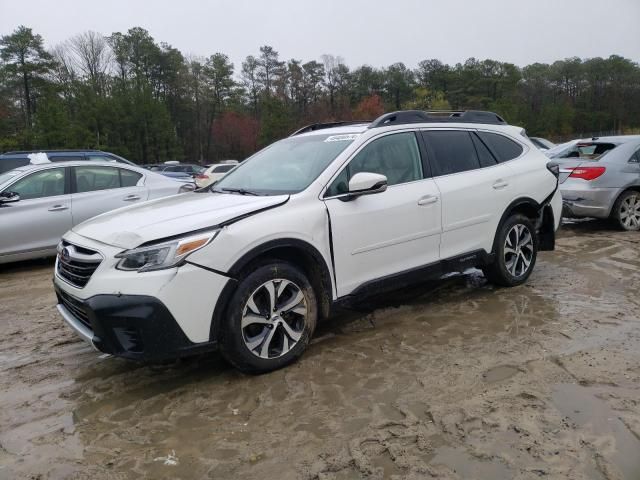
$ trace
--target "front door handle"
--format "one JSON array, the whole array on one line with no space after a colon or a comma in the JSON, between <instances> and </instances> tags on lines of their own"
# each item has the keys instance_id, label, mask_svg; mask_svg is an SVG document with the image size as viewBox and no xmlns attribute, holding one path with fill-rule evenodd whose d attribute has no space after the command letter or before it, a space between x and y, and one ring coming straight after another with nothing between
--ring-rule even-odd
<instances>
[{"instance_id":1,"label":"front door handle","mask_svg":"<svg viewBox=\"0 0 640 480\"><path fill-rule=\"evenodd\" d=\"M418 200L418 205L423 206L435 203L439 200L437 195L426 195Z\"/></svg>"},{"instance_id":2,"label":"front door handle","mask_svg":"<svg viewBox=\"0 0 640 480\"><path fill-rule=\"evenodd\" d=\"M493 184L493 188L497 190L497 189L501 189L506 187L510 184L509 183L501 179L499 179Z\"/></svg>"},{"instance_id":3,"label":"front door handle","mask_svg":"<svg viewBox=\"0 0 640 480\"><path fill-rule=\"evenodd\" d=\"M140 200L141 197L137 195L129 195L125 197L122 199L125 201L133 201Z\"/></svg>"},{"instance_id":4,"label":"front door handle","mask_svg":"<svg viewBox=\"0 0 640 480\"><path fill-rule=\"evenodd\" d=\"M55 205L50 208L47 210L52 212L57 211L63 211L68 209L68 206L64 205Z\"/></svg>"}]
</instances>

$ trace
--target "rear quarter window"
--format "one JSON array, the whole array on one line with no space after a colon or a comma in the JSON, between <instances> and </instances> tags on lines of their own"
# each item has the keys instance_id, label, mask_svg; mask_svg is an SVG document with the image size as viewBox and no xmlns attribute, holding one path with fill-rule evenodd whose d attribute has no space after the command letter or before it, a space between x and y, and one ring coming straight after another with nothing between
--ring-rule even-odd
<instances>
[{"instance_id":1,"label":"rear quarter window","mask_svg":"<svg viewBox=\"0 0 640 480\"><path fill-rule=\"evenodd\" d=\"M499 163L505 162L519 157L523 152L523 147L519 144L503 135L489 132L477 132L478 135L491 152Z\"/></svg>"}]
</instances>

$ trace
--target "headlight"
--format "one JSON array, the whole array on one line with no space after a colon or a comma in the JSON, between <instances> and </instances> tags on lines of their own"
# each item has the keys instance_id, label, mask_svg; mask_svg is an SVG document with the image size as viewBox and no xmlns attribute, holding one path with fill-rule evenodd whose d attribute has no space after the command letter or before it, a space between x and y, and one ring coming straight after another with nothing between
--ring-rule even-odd
<instances>
[{"instance_id":1,"label":"headlight","mask_svg":"<svg viewBox=\"0 0 640 480\"><path fill-rule=\"evenodd\" d=\"M203 233L191 235L180 238L170 241L148 246L125 251L115 257L121 259L115 267L120 270L142 272L170 268L180 265L188 255L202 248L211 242L218 235L219 230L214 230Z\"/></svg>"}]
</instances>

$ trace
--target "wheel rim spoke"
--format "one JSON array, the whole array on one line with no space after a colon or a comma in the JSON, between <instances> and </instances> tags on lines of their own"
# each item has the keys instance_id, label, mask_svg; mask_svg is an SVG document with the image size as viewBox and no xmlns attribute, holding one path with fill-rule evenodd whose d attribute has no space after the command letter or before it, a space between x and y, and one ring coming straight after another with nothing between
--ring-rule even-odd
<instances>
[{"instance_id":1,"label":"wheel rim spoke","mask_svg":"<svg viewBox=\"0 0 640 480\"><path fill-rule=\"evenodd\" d=\"M252 352L264 342L265 338L270 331L269 329L265 327L260 334L256 335L256 336L249 339L245 339L245 343L248 349Z\"/></svg>"},{"instance_id":2,"label":"wheel rim spoke","mask_svg":"<svg viewBox=\"0 0 640 480\"><path fill-rule=\"evenodd\" d=\"M304 301L304 296L302 292L298 290L294 297L284 305L278 309L282 312L288 312L292 310L296 307L298 307L299 304Z\"/></svg>"},{"instance_id":3,"label":"wheel rim spoke","mask_svg":"<svg viewBox=\"0 0 640 480\"><path fill-rule=\"evenodd\" d=\"M263 343L262 344L260 351L260 356L264 358L269 358L269 348L272 340L276 331L276 328L272 328L270 329L269 329L265 339Z\"/></svg>"},{"instance_id":4,"label":"wheel rim spoke","mask_svg":"<svg viewBox=\"0 0 640 480\"><path fill-rule=\"evenodd\" d=\"M258 315L262 315L262 313L255 303L254 294L249 299L247 303L247 309L251 311L254 314Z\"/></svg>"},{"instance_id":5,"label":"wheel rim spoke","mask_svg":"<svg viewBox=\"0 0 640 480\"><path fill-rule=\"evenodd\" d=\"M300 339L302 335L302 331L298 332L292 329L290 325L286 322L282 322L282 326L286 332L287 335L295 342L296 342Z\"/></svg>"},{"instance_id":6,"label":"wheel rim spoke","mask_svg":"<svg viewBox=\"0 0 640 480\"><path fill-rule=\"evenodd\" d=\"M275 311L276 305L276 285L274 281L270 282L267 282L264 286L268 293L269 309L268 313Z\"/></svg>"},{"instance_id":7,"label":"wheel rim spoke","mask_svg":"<svg viewBox=\"0 0 640 480\"><path fill-rule=\"evenodd\" d=\"M270 319L266 319L264 316L260 316L251 314L247 314L243 316L241 324L242 329L243 329L250 325L261 324L270 324L272 323Z\"/></svg>"}]
</instances>

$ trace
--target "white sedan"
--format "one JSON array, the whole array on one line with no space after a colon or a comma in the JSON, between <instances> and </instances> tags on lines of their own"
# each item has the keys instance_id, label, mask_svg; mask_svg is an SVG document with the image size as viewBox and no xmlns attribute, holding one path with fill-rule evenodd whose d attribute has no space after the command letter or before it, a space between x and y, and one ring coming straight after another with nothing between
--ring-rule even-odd
<instances>
[{"instance_id":1,"label":"white sedan","mask_svg":"<svg viewBox=\"0 0 640 480\"><path fill-rule=\"evenodd\" d=\"M226 161L225 163L221 163L209 165L206 170L196 175L195 176L195 181L198 188L204 188L223 178L227 173L237 166L238 162L236 161Z\"/></svg>"},{"instance_id":2,"label":"white sedan","mask_svg":"<svg viewBox=\"0 0 640 480\"><path fill-rule=\"evenodd\" d=\"M31 164L0 174L0 222L2 233L0 237L0 264L16 261L55 255L58 242L63 234L77 224L107 211L153 199L193 190L193 186L180 183L156 173L137 167L109 162L98 162L74 161L51 163Z\"/></svg>"}]
</instances>

